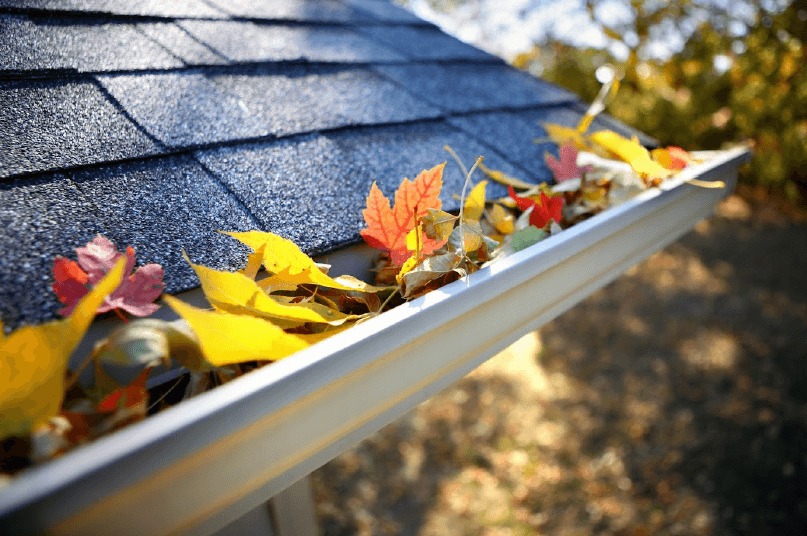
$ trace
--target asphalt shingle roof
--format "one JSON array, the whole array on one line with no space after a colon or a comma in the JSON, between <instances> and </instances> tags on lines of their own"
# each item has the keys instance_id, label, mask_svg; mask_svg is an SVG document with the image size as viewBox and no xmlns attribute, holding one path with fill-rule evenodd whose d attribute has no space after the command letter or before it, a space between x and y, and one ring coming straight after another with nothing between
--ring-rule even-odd
<instances>
[{"instance_id":1,"label":"asphalt shingle roof","mask_svg":"<svg viewBox=\"0 0 807 536\"><path fill-rule=\"evenodd\" d=\"M403 178L448 160L442 199L446 208L456 210L463 177L442 147L448 143L469 164L481 153L490 167L535 183L551 178L542 156L551 144L535 145L532 140L544 136L541 120L574 125L587 109L576 95L507 66L503 61L457 40L386 0L32 0L0 0L0 226L0 316L7 328L55 318L60 305L50 289L53 257L69 256L100 232L122 249L133 245L140 263L159 262L165 269L166 291L176 293L196 287L199 282L180 254L184 249L193 261L227 270L242 266L248 250L215 230L265 229L294 240L311 255L360 242L361 212L373 180L390 196ZM637 133L605 117L593 126ZM504 187L491 185L490 195L504 195Z\"/></svg>"}]
</instances>

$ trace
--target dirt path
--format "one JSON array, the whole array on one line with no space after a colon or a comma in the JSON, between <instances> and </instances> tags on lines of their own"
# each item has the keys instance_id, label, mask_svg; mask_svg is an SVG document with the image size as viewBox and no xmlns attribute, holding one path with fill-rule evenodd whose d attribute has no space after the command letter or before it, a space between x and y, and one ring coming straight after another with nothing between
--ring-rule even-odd
<instances>
[{"instance_id":1,"label":"dirt path","mask_svg":"<svg viewBox=\"0 0 807 536\"><path fill-rule=\"evenodd\" d=\"M461 381L313 474L322 535L394 534L429 536L500 535L677 534L732 535L807 534L807 226L803 213L743 187L719 207L717 215L545 327L523 339Z\"/></svg>"}]
</instances>

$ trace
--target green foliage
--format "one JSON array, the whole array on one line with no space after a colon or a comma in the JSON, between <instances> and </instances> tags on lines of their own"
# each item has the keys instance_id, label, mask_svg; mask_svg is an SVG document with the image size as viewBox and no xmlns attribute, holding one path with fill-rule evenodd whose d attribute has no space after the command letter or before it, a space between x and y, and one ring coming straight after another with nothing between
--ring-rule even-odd
<instances>
[{"instance_id":1,"label":"green foliage","mask_svg":"<svg viewBox=\"0 0 807 536\"><path fill-rule=\"evenodd\" d=\"M807 38L807 0L797 0L774 14L761 10L742 38L732 37L727 29L730 21L726 14L713 13L689 35L682 51L666 61L641 60L654 29L666 21L678 24L687 16L688 0L677 0L668 4L663 13L638 11L633 27L604 28L615 39L631 33L634 46L627 61L619 62L601 50L580 50L561 44L539 47L518 56L513 64L575 91L588 101L593 100L599 88L595 75L596 68L606 62L619 66L624 76L618 93L606 111L658 139L662 145L677 145L687 149L716 149L728 143L747 142L755 149L755 159L741 173L741 180L784 193L793 200L807 201L807 69L802 69ZM721 72L714 68L715 57L725 56L731 63L729 69Z\"/></svg>"}]
</instances>

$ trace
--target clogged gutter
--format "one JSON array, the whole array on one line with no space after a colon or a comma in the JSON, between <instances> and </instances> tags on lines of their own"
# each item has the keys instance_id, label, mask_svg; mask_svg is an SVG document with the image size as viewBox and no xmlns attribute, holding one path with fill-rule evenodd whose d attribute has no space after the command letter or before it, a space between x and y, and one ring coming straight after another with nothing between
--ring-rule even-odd
<instances>
[{"instance_id":1,"label":"clogged gutter","mask_svg":"<svg viewBox=\"0 0 807 536\"><path fill-rule=\"evenodd\" d=\"M162 288L160 266L148 265L134 270L134 250L118 253L113 244L101 236L77 251L78 262L63 258L54 260L55 293L64 305L65 320L34 327L24 327L0 339L0 472L9 475L141 419L151 413L296 352L404 302L414 299L538 242L666 180L697 160L678 147L648 151L635 140L628 140L610 131L586 134L590 113L577 129L544 124L550 138L560 146L560 159L545 155L556 181L554 186L529 184L484 166L481 157L469 171L457 160L467 179L458 216L442 211L439 196L445 163L424 171L412 182L405 178L391 203L374 184L366 201L364 241L380 250L374 285L349 276L332 277L294 244L276 235L257 231L227 234L254 249L245 267L234 274L192 264L212 309L200 309L168 295L162 300L184 320L171 322L128 317L149 315ZM68 359L96 314L112 310L123 319L119 328L100 342L77 370L68 371ZM169 365L173 359L190 372L161 397L146 389L146 379L154 367ZM471 185L477 167L488 178L508 185L510 196L493 200L485 199L486 180ZM136 380L120 386L103 369L110 364L137 369ZM94 367L94 382L90 387L77 381L84 368ZM258 280L260 267L269 275Z\"/></svg>"}]
</instances>

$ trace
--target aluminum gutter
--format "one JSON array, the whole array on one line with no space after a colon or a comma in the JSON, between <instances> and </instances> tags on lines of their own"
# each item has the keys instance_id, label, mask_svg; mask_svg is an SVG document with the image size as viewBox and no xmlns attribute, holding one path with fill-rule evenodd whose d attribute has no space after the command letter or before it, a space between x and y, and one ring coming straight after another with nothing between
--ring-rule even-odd
<instances>
[{"instance_id":1,"label":"aluminum gutter","mask_svg":"<svg viewBox=\"0 0 807 536\"><path fill-rule=\"evenodd\" d=\"M684 171L680 177L496 263L463 279L354 327L292 357L256 371L23 474L0 492L0 530L3 534L124 535L210 534L219 530L458 379L526 333L550 321L658 249L677 239L710 213L735 184L738 167L751 156L745 148L716 153L711 161ZM689 178L726 181L727 189L709 189L683 183Z\"/></svg>"}]
</instances>

